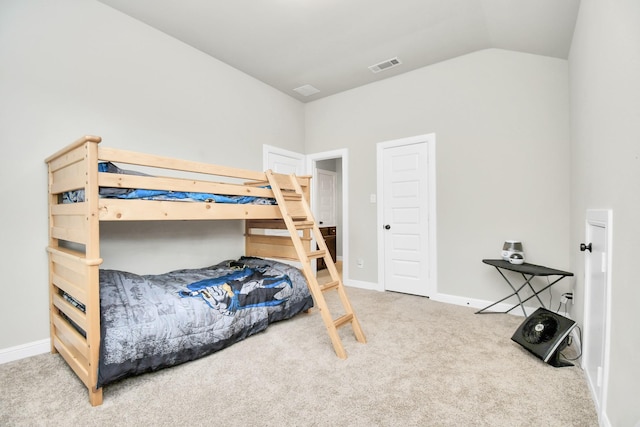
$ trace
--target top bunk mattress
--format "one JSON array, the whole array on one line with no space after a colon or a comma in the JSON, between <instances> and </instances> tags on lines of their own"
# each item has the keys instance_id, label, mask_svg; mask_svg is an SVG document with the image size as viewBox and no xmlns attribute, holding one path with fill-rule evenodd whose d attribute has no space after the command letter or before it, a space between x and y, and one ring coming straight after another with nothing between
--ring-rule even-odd
<instances>
[{"instance_id":1,"label":"top bunk mattress","mask_svg":"<svg viewBox=\"0 0 640 427\"><path fill-rule=\"evenodd\" d=\"M190 192L166 190L158 190L127 188L108 187L99 187L99 197L104 198L170 201L201 202L208 202L236 204L246 204L273 205L278 204L274 198L250 196L229 195L195 192ZM123 169L111 162L100 162L98 165L98 171L104 173L108 173L132 175L150 176L140 172ZM85 201L85 191L82 189L62 193L62 203L76 203Z\"/></svg>"}]
</instances>

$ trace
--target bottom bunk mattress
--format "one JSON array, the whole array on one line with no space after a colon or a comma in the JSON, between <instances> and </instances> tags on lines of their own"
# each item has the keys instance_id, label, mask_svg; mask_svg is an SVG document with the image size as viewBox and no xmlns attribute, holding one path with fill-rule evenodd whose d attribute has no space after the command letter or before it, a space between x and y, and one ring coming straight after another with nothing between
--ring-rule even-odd
<instances>
[{"instance_id":1,"label":"bottom bunk mattress","mask_svg":"<svg viewBox=\"0 0 640 427\"><path fill-rule=\"evenodd\" d=\"M100 270L101 321L101 345L97 387L102 387L119 379L172 366L208 355L265 329L270 323L289 318L312 307L313 301L301 271L287 264L258 258L243 257L236 261L226 261L207 268L179 270L160 275L140 275L114 270Z\"/></svg>"}]
</instances>

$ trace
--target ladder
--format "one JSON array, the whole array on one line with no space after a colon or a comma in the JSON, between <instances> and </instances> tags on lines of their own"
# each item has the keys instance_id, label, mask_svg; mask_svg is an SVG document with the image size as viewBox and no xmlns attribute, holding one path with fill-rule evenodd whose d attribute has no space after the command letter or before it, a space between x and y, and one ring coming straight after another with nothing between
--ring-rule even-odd
<instances>
[{"instance_id":1,"label":"ladder","mask_svg":"<svg viewBox=\"0 0 640 427\"><path fill-rule=\"evenodd\" d=\"M345 360L347 356L338 333L338 328L350 323L355 336L358 342L365 343L366 339L346 293L344 285L320 230L312 215L309 205L303 195L302 189L295 175L278 174L269 169L266 173L270 185L283 217L299 259L302 264L302 269L307 281L309 289L322 317L337 356ZM330 312L323 293L336 290L344 311L343 315L335 319ZM311 261L323 258L331 278L330 282L323 285L319 284L312 268ZM310 230L318 246L318 250L312 250L309 246L304 244L299 232Z\"/></svg>"}]
</instances>

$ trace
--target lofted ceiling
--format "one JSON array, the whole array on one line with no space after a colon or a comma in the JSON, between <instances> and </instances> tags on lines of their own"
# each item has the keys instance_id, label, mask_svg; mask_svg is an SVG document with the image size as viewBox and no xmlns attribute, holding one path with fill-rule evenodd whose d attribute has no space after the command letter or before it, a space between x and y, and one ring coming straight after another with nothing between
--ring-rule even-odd
<instances>
[{"instance_id":1,"label":"lofted ceiling","mask_svg":"<svg viewBox=\"0 0 640 427\"><path fill-rule=\"evenodd\" d=\"M485 48L497 48L567 59L579 7L579 0L179 0L98 0L177 39L303 102L307 102ZM401 64L373 74L369 66L397 57ZM301 95L293 89L308 85L320 91L308 96Z\"/></svg>"}]
</instances>

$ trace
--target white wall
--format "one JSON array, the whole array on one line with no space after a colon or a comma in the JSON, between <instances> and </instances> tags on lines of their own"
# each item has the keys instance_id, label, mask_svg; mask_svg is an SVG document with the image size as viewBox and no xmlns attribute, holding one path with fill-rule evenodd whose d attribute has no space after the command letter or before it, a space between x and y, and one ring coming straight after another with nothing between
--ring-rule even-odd
<instances>
[{"instance_id":1,"label":"white wall","mask_svg":"<svg viewBox=\"0 0 640 427\"><path fill-rule=\"evenodd\" d=\"M572 266L579 275L576 288L576 309L580 309L580 320L584 301L584 255L575 249L585 237L585 213L587 209L613 209L613 258L611 292L611 338L609 383L604 418L612 426L637 426L640 421L639 389L640 381L640 365L637 361L640 350L639 314L640 290L637 267L638 243L640 237L640 2L633 0L606 2L582 1L569 59L572 127L572 177L571 230Z\"/></svg>"},{"instance_id":2,"label":"white wall","mask_svg":"<svg viewBox=\"0 0 640 427\"><path fill-rule=\"evenodd\" d=\"M481 263L482 258L498 258L505 239L523 240L527 261L562 269L569 269L569 114L567 61L491 48L309 103L306 109L306 151L313 152L348 147L350 159L358 159L349 165L350 199L350 279L377 283L377 246L373 243L377 233L376 206L369 201L369 195L376 192L376 143L431 132L436 133L437 194L438 293L492 301L504 296L509 288L494 269ZM572 285L566 279L555 290L566 290ZM355 263L357 258L363 258L365 267L359 270Z\"/></svg>"},{"instance_id":3,"label":"white wall","mask_svg":"<svg viewBox=\"0 0 640 427\"><path fill-rule=\"evenodd\" d=\"M5 197L0 215L1 254L0 311L0 350L48 338L47 237L47 177L44 158L84 134L95 134L103 137L103 145L108 146L260 170L262 166L262 143L303 152L303 104L252 78L96 1L62 0L1 0L0 5L0 134L3 152L0 157L1 193ZM242 254L244 249L240 222L167 223L105 225L109 233L103 246L104 266L121 268L141 273L154 273L182 267L207 265Z\"/></svg>"}]
</instances>

